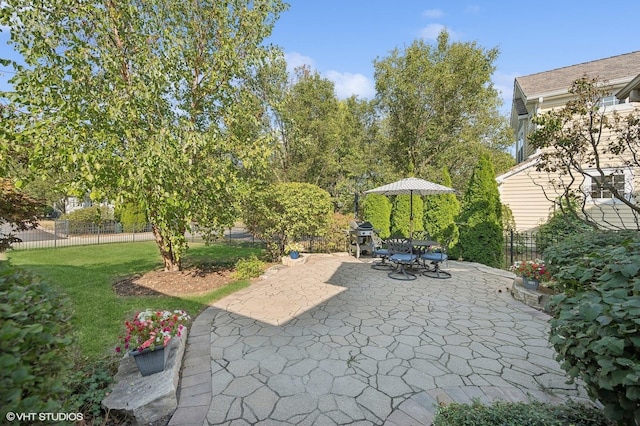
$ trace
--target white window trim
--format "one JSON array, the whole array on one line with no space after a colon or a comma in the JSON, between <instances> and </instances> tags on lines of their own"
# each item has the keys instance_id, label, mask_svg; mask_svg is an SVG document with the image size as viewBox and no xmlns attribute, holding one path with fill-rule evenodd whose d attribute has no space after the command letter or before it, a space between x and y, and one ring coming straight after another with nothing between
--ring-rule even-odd
<instances>
[{"instance_id":1,"label":"white window trim","mask_svg":"<svg viewBox=\"0 0 640 426\"><path fill-rule=\"evenodd\" d=\"M590 175L585 177L583 185L583 192L588 203L597 204L620 204L623 202L618 199L613 197L607 198L592 198L591 195L592 177L598 177L600 174L598 170L594 169L587 169L586 172ZM629 168L606 168L602 170L605 176L606 176L616 173L622 172L624 176L624 197L629 200L631 200L634 188L633 187L634 178L632 170Z\"/></svg>"}]
</instances>

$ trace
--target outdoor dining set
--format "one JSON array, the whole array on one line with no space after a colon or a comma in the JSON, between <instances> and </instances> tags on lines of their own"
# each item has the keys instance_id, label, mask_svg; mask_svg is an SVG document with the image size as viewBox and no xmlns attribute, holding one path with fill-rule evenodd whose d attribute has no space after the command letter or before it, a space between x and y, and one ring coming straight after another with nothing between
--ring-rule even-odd
<instances>
[{"instance_id":1,"label":"outdoor dining set","mask_svg":"<svg viewBox=\"0 0 640 426\"><path fill-rule=\"evenodd\" d=\"M402 280L415 280L418 274L434 278L451 278L451 273L441 270L441 263L448 261L447 245L432 240L425 234L414 233L413 218L413 196L429 196L455 193L455 189L414 177L410 177L366 191L365 194L380 194L388 196L408 195L410 202L410 238L390 238L383 242L377 235L370 224L366 226L355 223L350 232L350 246L355 248L356 257L359 257L361 249L360 240L364 238L372 238L370 244L372 257L382 259L373 264L374 269L388 269L390 278Z\"/></svg>"},{"instance_id":2,"label":"outdoor dining set","mask_svg":"<svg viewBox=\"0 0 640 426\"><path fill-rule=\"evenodd\" d=\"M380 259L371 266L375 269L382 270L388 270L388 276L393 279L404 280L415 280L419 274L433 278L444 279L452 277L450 273L441 269L441 264L448 260L446 246L436 241L425 239L424 235L417 238L391 238L384 241L374 235L371 256Z\"/></svg>"}]
</instances>

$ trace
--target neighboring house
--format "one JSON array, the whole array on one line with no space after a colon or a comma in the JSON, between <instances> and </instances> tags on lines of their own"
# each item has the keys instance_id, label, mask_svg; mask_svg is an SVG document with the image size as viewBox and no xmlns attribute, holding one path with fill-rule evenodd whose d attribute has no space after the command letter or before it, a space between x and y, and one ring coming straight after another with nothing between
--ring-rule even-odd
<instances>
[{"instance_id":1,"label":"neighboring house","mask_svg":"<svg viewBox=\"0 0 640 426\"><path fill-rule=\"evenodd\" d=\"M607 113L615 110L620 114L626 114L640 107L640 51L630 53L521 77L515 79L510 123L516 138L516 166L507 172L497 177L502 203L508 205L512 210L518 231L533 230L547 221L557 194L551 182L559 177L536 171L539 154L528 144L528 137L534 129L532 119L536 114L562 107L574 96L568 91L574 81L582 77L598 78L612 87L612 95L604 99L601 106ZM614 227L633 222L634 218L629 209L612 199L610 195L600 191L594 181L587 179L582 184L587 199L593 206L601 209L603 226ZM624 190L625 196L630 197L640 189L640 171L622 167L621 163L610 160L606 166L607 178Z\"/></svg>"}]
</instances>

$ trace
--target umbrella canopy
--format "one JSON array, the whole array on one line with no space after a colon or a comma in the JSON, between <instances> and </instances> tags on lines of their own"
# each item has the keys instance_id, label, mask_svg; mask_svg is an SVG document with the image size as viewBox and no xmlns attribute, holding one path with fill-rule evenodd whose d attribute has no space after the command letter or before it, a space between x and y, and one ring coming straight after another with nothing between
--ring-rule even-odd
<instances>
[{"instance_id":1,"label":"umbrella canopy","mask_svg":"<svg viewBox=\"0 0 640 426\"><path fill-rule=\"evenodd\" d=\"M369 190L365 191L365 194L376 193L386 195L419 195L423 196L428 195L435 195L439 194L454 193L454 189L419 178L411 177L412 178L407 178L385 185Z\"/></svg>"},{"instance_id":2,"label":"umbrella canopy","mask_svg":"<svg viewBox=\"0 0 640 426\"><path fill-rule=\"evenodd\" d=\"M422 196L429 195L434 195L451 193L455 193L454 189L422 179L413 177L410 177L385 185L369 190L363 192L366 194L371 194L373 193L385 195L410 195L410 237L412 237L413 231L413 202L412 195L418 195Z\"/></svg>"}]
</instances>

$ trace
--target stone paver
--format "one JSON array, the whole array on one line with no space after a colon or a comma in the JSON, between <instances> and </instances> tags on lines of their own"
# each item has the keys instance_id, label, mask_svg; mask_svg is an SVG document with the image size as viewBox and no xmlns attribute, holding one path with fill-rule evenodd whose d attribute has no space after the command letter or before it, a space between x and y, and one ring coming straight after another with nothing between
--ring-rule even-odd
<instances>
[{"instance_id":1,"label":"stone paver","mask_svg":"<svg viewBox=\"0 0 640 426\"><path fill-rule=\"evenodd\" d=\"M454 278L443 281L422 276L411 282L391 280L385 272L372 269L367 260L341 255L312 255L302 264L282 268L260 281L219 301L197 318L189 338L177 410L170 425L225 425L248 424L273 425L324 425L347 424L378 425L429 425L439 405L454 402L526 401L532 399L558 403L568 399L587 401L586 392L576 385L568 385L548 343L548 315L512 299L509 292L514 276L480 265L450 261L448 267Z\"/></svg>"}]
</instances>

